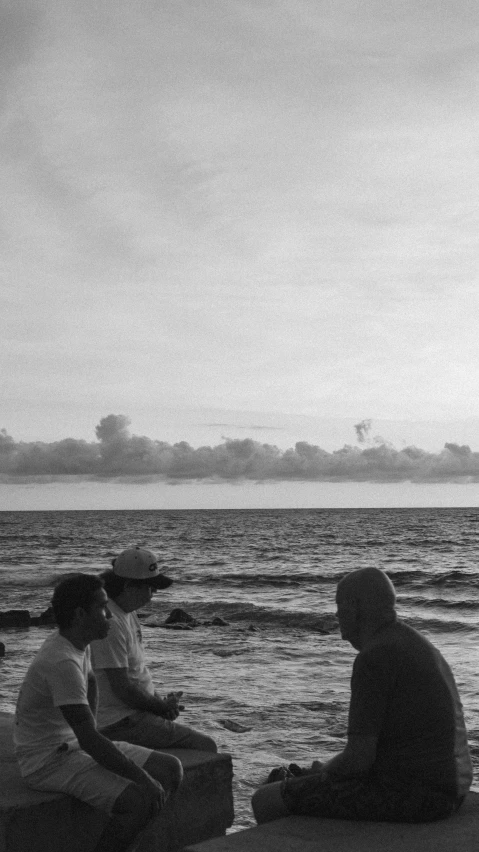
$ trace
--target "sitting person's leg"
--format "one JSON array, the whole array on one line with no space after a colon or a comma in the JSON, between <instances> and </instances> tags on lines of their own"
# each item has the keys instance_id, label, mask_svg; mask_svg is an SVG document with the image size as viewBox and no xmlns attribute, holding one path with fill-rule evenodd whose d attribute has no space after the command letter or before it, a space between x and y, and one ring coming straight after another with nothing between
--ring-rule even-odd
<instances>
[{"instance_id":1,"label":"sitting person's leg","mask_svg":"<svg viewBox=\"0 0 479 852\"><path fill-rule=\"evenodd\" d=\"M111 810L112 818L103 833L96 852L123 852L148 823L154 814L149 807L144 792L138 785L130 783L116 800ZM158 781L165 790L166 798L174 794L180 785L183 777L183 769L180 761L172 755L164 754L123 742L116 742L115 745L125 754L141 766L146 772Z\"/></svg>"},{"instance_id":2,"label":"sitting person's leg","mask_svg":"<svg viewBox=\"0 0 479 852\"><path fill-rule=\"evenodd\" d=\"M176 792L182 781L183 777L183 768L181 763L176 757L155 751L151 751L150 755L143 766L144 770L149 773L152 777L159 781L162 786L165 790L167 796L172 795Z\"/></svg>"},{"instance_id":3,"label":"sitting person's leg","mask_svg":"<svg viewBox=\"0 0 479 852\"><path fill-rule=\"evenodd\" d=\"M125 852L139 833L148 823L152 816L150 808L151 803L146 799L141 788L130 782L113 804L111 811L111 818L104 830L94 852Z\"/></svg>"},{"instance_id":4,"label":"sitting person's leg","mask_svg":"<svg viewBox=\"0 0 479 852\"><path fill-rule=\"evenodd\" d=\"M378 782L365 779L340 780L331 776L309 775L266 785L258 789L252 799L253 810L258 823L269 821L290 814L363 821L415 822L430 822L447 817L457 809L457 802L445 793L393 782Z\"/></svg>"},{"instance_id":5,"label":"sitting person's leg","mask_svg":"<svg viewBox=\"0 0 479 852\"><path fill-rule=\"evenodd\" d=\"M137 712L115 724L101 730L102 734L113 740L121 740L153 749L173 748L192 749L213 752L217 752L217 746L212 738L180 723L171 721L147 712Z\"/></svg>"},{"instance_id":6,"label":"sitting person's leg","mask_svg":"<svg viewBox=\"0 0 479 852\"><path fill-rule=\"evenodd\" d=\"M291 814L291 812L285 803L282 793L283 781L279 781L260 786L253 795L252 800L253 813L258 824L272 821Z\"/></svg>"},{"instance_id":7,"label":"sitting person's leg","mask_svg":"<svg viewBox=\"0 0 479 852\"><path fill-rule=\"evenodd\" d=\"M44 767L24 779L27 784L34 789L66 793L110 815L110 819L98 843L98 852L123 852L152 817L151 801L139 785L102 767L81 749L75 749L58 755ZM143 768L163 786L167 797L175 792L181 782L183 771L180 761L174 756L157 753L149 749L117 741L116 746L129 758Z\"/></svg>"},{"instance_id":8,"label":"sitting person's leg","mask_svg":"<svg viewBox=\"0 0 479 852\"><path fill-rule=\"evenodd\" d=\"M74 749L57 755L47 764L23 779L32 789L66 793L110 815L110 819L101 837L98 849L104 852L123 852L149 820L151 803L139 786L101 766L86 753L80 749ZM128 744L120 744L126 745L129 750L128 756L141 766L147 763L152 751L147 749L139 749Z\"/></svg>"}]
</instances>

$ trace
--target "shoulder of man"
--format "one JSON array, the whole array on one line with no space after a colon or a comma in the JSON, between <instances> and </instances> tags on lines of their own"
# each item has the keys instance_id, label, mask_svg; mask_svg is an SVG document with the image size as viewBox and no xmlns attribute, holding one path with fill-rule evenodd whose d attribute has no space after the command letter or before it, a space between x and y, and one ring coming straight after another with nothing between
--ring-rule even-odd
<instances>
[{"instance_id":1,"label":"shoulder of man","mask_svg":"<svg viewBox=\"0 0 479 852\"><path fill-rule=\"evenodd\" d=\"M401 656L401 643L397 641L397 636L398 630L386 630L382 634L378 634L365 648L360 651L355 659L353 666L353 673L369 667L373 668L377 667L381 668L392 664L394 660Z\"/></svg>"}]
</instances>

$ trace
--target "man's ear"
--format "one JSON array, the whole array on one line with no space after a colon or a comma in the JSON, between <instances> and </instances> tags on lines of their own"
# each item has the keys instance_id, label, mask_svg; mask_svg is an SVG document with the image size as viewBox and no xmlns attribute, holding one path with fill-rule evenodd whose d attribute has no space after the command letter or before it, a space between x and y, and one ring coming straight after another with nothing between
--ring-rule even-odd
<instances>
[{"instance_id":1,"label":"man's ear","mask_svg":"<svg viewBox=\"0 0 479 852\"><path fill-rule=\"evenodd\" d=\"M77 624L81 623L87 612L84 608L79 606L80 607L76 607L74 611L74 615L73 624Z\"/></svg>"}]
</instances>

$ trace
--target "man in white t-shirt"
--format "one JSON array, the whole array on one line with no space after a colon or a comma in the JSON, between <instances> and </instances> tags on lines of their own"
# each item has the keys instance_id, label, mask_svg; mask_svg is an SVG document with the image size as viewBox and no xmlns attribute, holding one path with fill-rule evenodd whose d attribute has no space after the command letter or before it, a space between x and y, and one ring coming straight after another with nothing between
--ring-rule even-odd
<instances>
[{"instance_id":1,"label":"man in white t-shirt","mask_svg":"<svg viewBox=\"0 0 479 852\"><path fill-rule=\"evenodd\" d=\"M28 669L18 697L14 729L14 746L21 773L26 783L34 789L67 793L109 813L111 817L98 846L103 852L122 852L145 826L160 810L169 795L177 789L182 779L182 767L177 758L124 742L112 742L97 730L95 716L98 695L96 681L91 669L89 643L107 636L111 620L106 593L101 578L88 574L74 574L62 581L55 589L52 604L58 630L47 638Z\"/></svg>"},{"instance_id":2,"label":"man in white t-shirt","mask_svg":"<svg viewBox=\"0 0 479 852\"><path fill-rule=\"evenodd\" d=\"M113 568L102 573L111 614L111 628L106 638L92 643L92 663L99 686L98 727L104 735L114 740L121 740L155 749L175 747L217 752L216 744L212 738L175 721L180 713L179 699L182 693L171 693L163 699L155 690L151 675L145 661L140 623L135 611L150 601L154 591L168 587L173 581L160 573L155 555L151 551L138 547L132 547L123 551L112 563Z\"/></svg>"}]
</instances>

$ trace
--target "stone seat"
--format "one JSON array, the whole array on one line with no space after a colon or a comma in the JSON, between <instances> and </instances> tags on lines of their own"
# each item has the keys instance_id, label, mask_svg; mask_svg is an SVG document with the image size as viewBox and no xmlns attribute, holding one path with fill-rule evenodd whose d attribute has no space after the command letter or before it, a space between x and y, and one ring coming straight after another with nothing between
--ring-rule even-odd
<instances>
[{"instance_id":1,"label":"stone seat","mask_svg":"<svg viewBox=\"0 0 479 852\"><path fill-rule=\"evenodd\" d=\"M13 715L0 712L0 852L91 852L95 847L107 821L105 814L65 794L45 793L30 790L22 780L13 751L12 737ZM167 752L176 755L182 763L184 770L184 780L173 804L169 803L144 835L138 847L139 852L176 852L187 844L224 834L234 820L232 788L232 763L230 755L177 749L172 749Z\"/></svg>"},{"instance_id":2,"label":"stone seat","mask_svg":"<svg viewBox=\"0 0 479 852\"><path fill-rule=\"evenodd\" d=\"M249 829L230 834L226 836L187 846L183 852L479 852L479 792L470 792L458 813L447 819L432 823L418 824L360 822L295 816L286 817Z\"/></svg>"}]
</instances>

